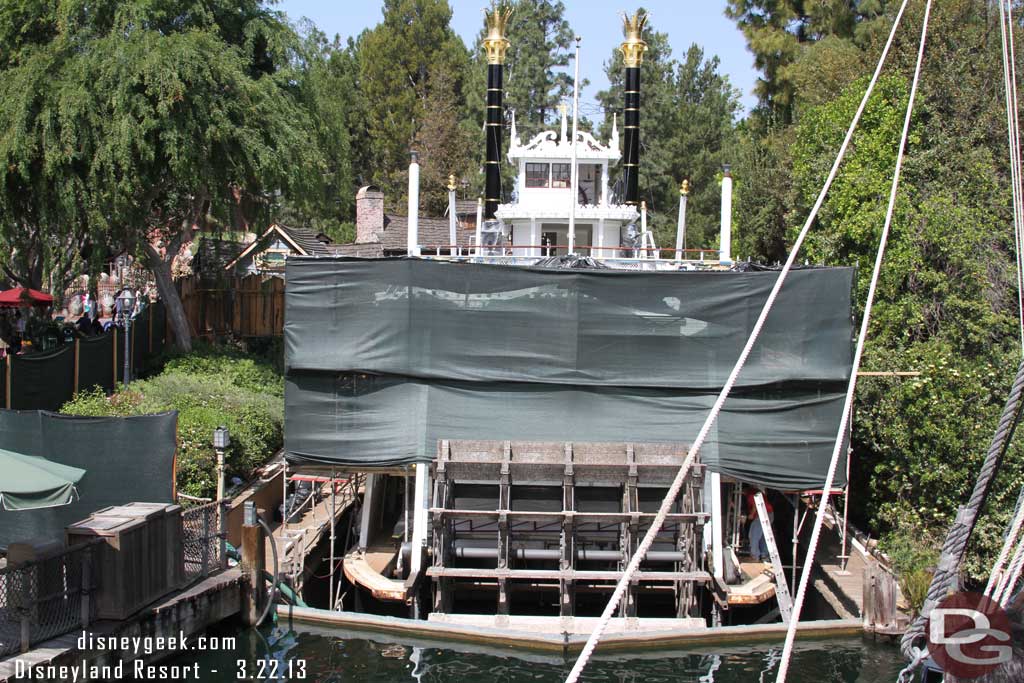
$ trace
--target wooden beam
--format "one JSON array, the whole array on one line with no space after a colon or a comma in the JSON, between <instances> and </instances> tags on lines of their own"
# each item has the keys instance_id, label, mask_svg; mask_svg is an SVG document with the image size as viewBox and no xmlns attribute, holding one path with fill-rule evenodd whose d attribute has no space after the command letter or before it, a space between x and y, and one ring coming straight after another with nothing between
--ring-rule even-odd
<instances>
[{"instance_id":1,"label":"wooden beam","mask_svg":"<svg viewBox=\"0 0 1024 683\"><path fill-rule=\"evenodd\" d=\"M918 371L859 371L857 374L858 377L913 377L920 376L922 373Z\"/></svg>"}]
</instances>

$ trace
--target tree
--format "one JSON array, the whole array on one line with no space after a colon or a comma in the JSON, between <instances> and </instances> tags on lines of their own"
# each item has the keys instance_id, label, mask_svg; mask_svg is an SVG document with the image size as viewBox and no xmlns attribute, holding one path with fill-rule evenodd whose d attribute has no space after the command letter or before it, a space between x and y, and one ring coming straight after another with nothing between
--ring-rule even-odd
<instances>
[{"instance_id":1,"label":"tree","mask_svg":"<svg viewBox=\"0 0 1024 683\"><path fill-rule=\"evenodd\" d=\"M876 35L878 25L873 20L883 16L886 2L879 0L729 0L725 14L735 21L746 37L749 48L754 55L754 66L764 74L755 88L763 106L779 115L785 123L791 121L798 76L795 66L807 46L832 35L841 39L866 41Z\"/></svg>"},{"instance_id":2,"label":"tree","mask_svg":"<svg viewBox=\"0 0 1024 683\"><path fill-rule=\"evenodd\" d=\"M738 108L738 95L718 69L718 57L705 58L704 51L695 44L690 47L682 64L672 59L668 35L654 30L649 23L645 36L648 47L641 70L641 156L639 181L642 199L646 201L658 246L674 245L680 181L690 180L691 192L687 212L687 246L692 249L714 245L720 205L718 181L733 131L733 120ZM622 125L624 67L620 51L616 49L604 68L611 88L596 95L605 113L601 135L608 136L615 114Z\"/></svg>"},{"instance_id":3,"label":"tree","mask_svg":"<svg viewBox=\"0 0 1024 683\"><path fill-rule=\"evenodd\" d=\"M571 60L573 33L568 22L564 17L565 9L563 2L546 0L519 0L514 5L509 35L511 42L507 57L505 84L507 109L515 111L520 134L526 138L541 131L558 117L558 104L571 96L572 77L568 70ZM484 69L484 61L480 58L482 51L477 49L478 69ZM486 33L481 32L478 45Z\"/></svg>"},{"instance_id":4,"label":"tree","mask_svg":"<svg viewBox=\"0 0 1024 683\"><path fill-rule=\"evenodd\" d=\"M282 197L275 209L277 220L307 226L340 242L354 241L354 198L357 186L359 144L353 142L361 137L356 127L362 103L358 88L358 67L353 40L342 46L337 36L332 43L313 24L306 24L301 49L301 63L298 72L298 98L311 118L317 146L326 165L321 182L312 185L313 194Z\"/></svg>"},{"instance_id":5,"label":"tree","mask_svg":"<svg viewBox=\"0 0 1024 683\"><path fill-rule=\"evenodd\" d=\"M469 55L464 44L450 26L452 12L446 0L384 0L383 21L361 35L356 44L359 68L359 87L365 108L361 122L367 145L368 176L384 190L386 199L394 207L404 207L409 154L428 116L425 107L430 98L430 73L445 73L449 78L445 93L460 109L464 100L463 81L469 62ZM444 175L451 173L462 174L468 160L447 159ZM461 126L460 120L448 120L445 125L453 129Z\"/></svg>"},{"instance_id":6,"label":"tree","mask_svg":"<svg viewBox=\"0 0 1024 683\"><path fill-rule=\"evenodd\" d=\"M309 194L322 177L324 165L313 141L312 123L295 94L295 32L258 0L209 0L187 4L145 1L84 3L67 1L33 7L38 15L28 24L47 28L31 31L33 41L5 64L0 93L0 112L7 134L2 148L4 205L14 204L11 194L27 187L32 193L14 221L5 219L4 232L14 239L26 220L37 220L47 239L64 234L92 237L142 254L152 271L179 347L190 348L190 330L171 275L171 262L199 228L236 220L241 204L260 212L269 210L274 194ZM45 189L64 183L58 208ZM18 26L7 13L0 26ZM60 219L74 218L62 227Z\"/></svg>"},{"instance_id":7,"label":"tree","mask_svg":"<svg viewBox=\"0 0 1024 683\"><path fill-rule=\"evenodd\" d=\"M421 186L420 195L423 209L427 215L443 215L448 209L448 184L450 175L462 176L472 164L475 155L473 147L474 137L462 126L452 124L459 120L459 108L452 85L454 80L441 64L430 71L423 103L424 117L417 132L414 147L418 151L421 168L420 180Z\"/></svg>"}]
</instances>

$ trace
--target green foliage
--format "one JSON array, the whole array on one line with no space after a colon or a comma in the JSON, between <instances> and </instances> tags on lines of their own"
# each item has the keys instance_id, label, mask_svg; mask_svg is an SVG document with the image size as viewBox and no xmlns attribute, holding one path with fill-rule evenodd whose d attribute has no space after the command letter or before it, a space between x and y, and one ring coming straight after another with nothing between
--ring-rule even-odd
<instances>
[{"instance_id":1,"label":"green foliage","mask_svg":"<svg viewBox=\"0 0 1024 683\"><path fill-rule=\"evenodd\" d=\"M100 260L110 250L145 254L178 340L189 340L187 325L170 273L170 263L199 226L234 223L241 208L264 216L272 207L267 198L278 192L298 197L315 193L321 185L325 165L309 113L297 96L299 43L292 29L260 0L205 0L185 4L146 0L85 2L61 0L6 9L0 24L0 43L19 47L0 61L0 218L0 241L13 266L29 269L29 277L36 282L44 262L74 274L73 266L87 253ZM27 18L30 32L21 32Z\"/></svg>"},{"instance_id":2,"label":"green foliage","mask_svg":"<svg viewBox=\"0 0 1024 683\"><path fill-rule=\"evenodd\" d=\"M674 246L679 200L679 185L684 178L690 181L691 192L687 207L687 248L712 248L717 241L720 209L720 181L723 163L734 136L734 118L738 111L738 94L720 70L718 57L707 57L696 44L690 46L682 63L672 59L668 34L657 32L649 22L645 35L648 47L641 70L641 158L639 182L641 198L646 201L658 246ZM621 52L617 48L605 67L611 88L596 95L606 113L601 135L610 135L613 113L617 112L621 132L624 70Z\"/></svg>"},{"instance_id":3,"label":"green foliage","mask_svg":"<svg viewBox=\"0 0 1024 683\"><path fill-rule=\"evenodd\" d=\"M191 353L170 358L161 374L149 379L133 382L127 390L123 387L108 399L101 390L81 393L62 407L61 413L80 415L127 416L174 410L179 411L178 426L177 482L179 490L190 495L210 496L216 488L216 455L212 447L212 431L222 424L231 431L231 445L226 454L226 476L247 477L281 447L283 439L283 382L280 374L270 364L231 350L211 347L202 347Z\"/></svg>"},{"instance_id":4,"label":"green foliage","mask_svg":"<svg viewBox=\"0 0 1024 683\"><path fill-rule=\"evenodd\" d=\"M1001 73L999 33L987 5L969 0L955 0L935 6L895 213L865 351L864 370L920 370L917 378L866 377L859 380L855 410L852 469L853 515L881 536L888 553L910 557L896 562L911 582L922 581L928 561L901 547L923 537L930 554L971 492L1020 354L1006 146L1005 110L996 84ZM780 259L807 217L858 105L896 8L892 6L775 3L735 0L730 5L756 55L780 29L799 45L771 72L763 65L762 108L745 123L737 172L737 229L742 249L756 256ZM922 7L912 7L845 159L800 257L815 263L858 266L857 308L863 304L883 222L917 47ZM977 527L965 570L973 578L983 577L1002 541L1002 533L1024 480L1024 459L1018 446L1012 447ZM850 28L820 28L821 13L883 12ZM757 8L770 11L759 19ZM772 188L763 180L770 171Z\"/></svg>"},{"instance_id":5,"label":"green foliage","mask_svg":"<svg viewBox=\"0 0 1024 683\"><path fill-rule=\"evenodd\" d=\"M941 548L941 541L932 536L927 529L912 527L903 527L888 534L881 539L881 548L890 559L899 579L899 583L903 596L908 602L914 614L919 613L924 603L938 561Z\"/></svg>"},{"instance_id":6,"label":"green foliage","mask_svg":"<svg viewBox=\"0 0 1024 683\"><path fill-rule=\"evenodd\" d=\"M884 11L889 3L882 0L825 0L818 2L799 0L728 0L726 15L735 20L742 31L753 54L755 67L763 73L755 88L763 108L778 116L785 123L790 122L797 100L806 92L819 91L830 79L814 80L812 74L832 73L836 70L847 71L858 62L861 49L877 37L880 28L886 24ZM818 41L829 44L827 51L814 50Z\"/></svg>"},{"instance_id":7,"label":"green foliage","mask_svg":"<svg viewBox=\"0 0 1024 683\"><path fill-rule=\"evenodd\" d=\"M447 0L384 0L382 23L361 33L355 44L355 58L358 66L359 126L359 142L363 147L360 157L366 162L364 182L381 186L389 206L400 209L405 206L409 153L429 118L434 134L443 129L446 136L458 137L463 128L459 117L439 113L430 109L440 98L460 109L464 100L463 85L469 62L469 52L450 26L452 12ZM454 148L448 157L424 159L423 174L447 178L447 174L467 175L472 159Z\"/></svg>"}]
</instances>

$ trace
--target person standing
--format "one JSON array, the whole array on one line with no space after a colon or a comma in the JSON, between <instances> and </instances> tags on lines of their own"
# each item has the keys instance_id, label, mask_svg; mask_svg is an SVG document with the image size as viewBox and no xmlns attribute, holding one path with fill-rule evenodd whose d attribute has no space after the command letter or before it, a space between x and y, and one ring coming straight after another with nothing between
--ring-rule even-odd
<instances>
[{"instance_id":1,"label":"person standing","mask_svg":"<svg viewBox=\"0 0 1024 683\"><path fill-rule=\"evenodd\" d=\"M760 518L758 514L755 499L756 489L747 485L744 490L747 510L748 530L748 535L751 557L760 562L766 562L771 561ZM770 524L774 521L774 513L773 508L766 494L763 498Z\"/></svg>"}]
</instances>

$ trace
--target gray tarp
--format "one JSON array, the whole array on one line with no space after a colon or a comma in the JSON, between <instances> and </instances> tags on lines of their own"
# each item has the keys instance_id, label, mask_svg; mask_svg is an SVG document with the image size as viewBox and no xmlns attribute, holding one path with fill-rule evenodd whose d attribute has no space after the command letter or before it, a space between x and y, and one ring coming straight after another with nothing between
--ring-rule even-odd
<instances>
[{"instance_id":1,"label":"gray tarp","mask_svg":"<svg viewBox=\"0 0 1024 683\"><path fill-rule=\"evenodd\" d=\"M77 485L79 499L69 505L47 509L10 512L0 511L0 546L31 538L63 538L65 526L86 517L99 508L131 502L173 502L174 464L176 448L177 412L131 417L75 417L40 411L0 411L0 448L28 455L44 457L54 462L87 470L86 474Z\"/></svg>"},{"instance_id":2,"label":"gray tarp","mask_svg":"<svg viewBox=\"0 0 1024 683\"><path fill-rule=\"evenodd\" d=\"M298 258L288 260L286 276L286 450L291 463L397 464L433 458L437 439L691 442L729 372L778 273L774 272L677 272L573 271L420 261ZM703 454L713 470L780 488L815 488L823 480L852 363L851 293L853 269L801 269L792 272Z\"/></svg>"}]
</instances>

